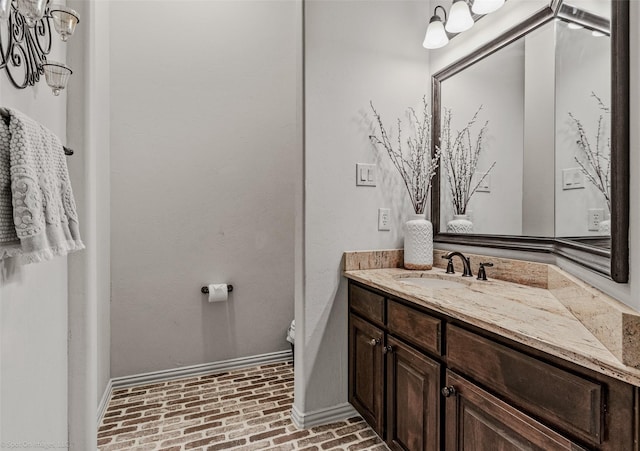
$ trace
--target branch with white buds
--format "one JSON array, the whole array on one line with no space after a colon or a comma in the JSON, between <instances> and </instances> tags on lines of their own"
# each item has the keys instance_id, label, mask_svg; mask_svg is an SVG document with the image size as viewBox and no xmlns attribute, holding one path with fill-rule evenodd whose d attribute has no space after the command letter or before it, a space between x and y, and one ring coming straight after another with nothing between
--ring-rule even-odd
<instances>
[{"instance_id":1,"label":"branch with white buds","mask_svg":"<svg viewBox=\"0 0 640 451\"><path fill-rule=\"evenodd\" d=\"M602 194L607 204L609 212L611 212L610 185L610 168L611 142L606 129L608 122L605 118L611 111L593 91L591 95L595 99L601 112L598 119L597 131L595 137L595 143L594 147L589 140L588 135L581 121L570 112L568 114L576 127L579 139L576 142L581 152L580 156L574 156L575 161L579 166L581 171L586 177Z\"/></svg>"},{"instance_id":2,"label":"branch with white buds","mask_svg":"<svg viewBox=\"0 0 640 451\"><path fill-rule=\"evenodd\" d=\"M413 108L408 108L407 114L409 121L409 128L412 134L404 143L402 137L402 121L397 118L398 134L395 146L391 141L382 121L381 117L374 107L372 101L370 104L380 132L379 136L374 134L369 136L372 143L384 147L390 159L402 177L416 214L424 214L431 187L431 182L439 163L440 155L439 149L431 157L431 117L426 97L423 95L423 107L421 117L419 117Z\"/></svg>"},{"instance_id":3,"label":"branch with white buds","mask_svg":"<svg viewBox=\"0 0 640 451\"><path fill-rule=\"evenodd\" d=\"M487 120L472 143L471 129L476 122L482 107L481 105L472 118L461 131L455 131L455 139L451 127L452 111L445 108L444 113L441 137L441 155L445 169L455 214L464 215L471 198L496 164L495 160L478 181L472 186L472 179L477 167L480 154L484 148L484 140L488 127Z\"/></svg>"}]
</instances>

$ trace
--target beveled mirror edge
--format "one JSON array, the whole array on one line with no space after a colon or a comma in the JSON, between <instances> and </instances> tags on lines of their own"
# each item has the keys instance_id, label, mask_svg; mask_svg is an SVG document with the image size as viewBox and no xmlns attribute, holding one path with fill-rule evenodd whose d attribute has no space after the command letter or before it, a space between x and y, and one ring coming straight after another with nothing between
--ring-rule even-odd
<instances>
[{"instance_id":1,"label":"beveled mirror edge","mask_svg":"<svg viewBox=\"0 0 640 451\"><path fill-rule=\"evenodd\" d=\"M629 274L629 244L628 240L629 220L629 36L629 0L612 0L611 37L612 60L611 67L611 83L612 91L611 122L622 126L612 127L611 144L611 169L612 173L611 194L612 198L611 225L611 251L560 238L548 238L509 236L448 234L440 232L440 168L435 174L432 185L431 214L435 242L534 252L550 253L561 256L603 275L619 283L627 283ZM441 70L432 76L432 155L439 140L441 124L441 82L467 67L486 57L553 19L561 8L562 0L554 0L550 5L476 50Z\"/></svg>"}]
</instances>

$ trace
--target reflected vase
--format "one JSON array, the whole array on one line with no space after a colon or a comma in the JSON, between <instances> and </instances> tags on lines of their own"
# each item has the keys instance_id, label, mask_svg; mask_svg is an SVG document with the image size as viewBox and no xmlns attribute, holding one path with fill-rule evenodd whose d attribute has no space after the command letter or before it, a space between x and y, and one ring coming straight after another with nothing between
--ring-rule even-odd
<instances>
[{"instance_id":1,"label":"reflected vase","mask_svg":"<svg viewBox=\"0 0 640 451\"><path fill-rule=\"evenodd\" d=\"M598 225L598 229L601 234L606 235L610 235L611 231L611 219L601 221Z\"/></svg>"},{"instance_id":2,"label":"reflected vase","mask_svg":"<svg viewBox=\"0 0 640 451\"><path fill-rule=\"evenodd\" d=\"M447 233L464 234L468 234L473 233L473 223L469 219L467 215L454 215L453 218L455 218L447 223Z\"/></svg>"},{"instance_id":3,"label":"reflected vase","mask_svg":"<svg viewBox=\"0 0 640 451\"><path fill-rule=\"evenodd\" d=\"M405 223L404 250L404 268L414 270L428 270L432 269L433 261L433 228L431 222L426 219L422 214L415 214Z\"/></svg>"}]
</instances>

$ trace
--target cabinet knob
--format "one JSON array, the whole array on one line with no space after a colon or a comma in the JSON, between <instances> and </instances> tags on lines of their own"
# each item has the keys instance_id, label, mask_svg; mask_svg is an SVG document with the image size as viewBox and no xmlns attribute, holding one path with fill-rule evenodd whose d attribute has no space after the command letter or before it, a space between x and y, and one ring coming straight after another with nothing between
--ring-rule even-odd
<instances>
[{"instance_id":1,"label":"cabinet knob","mask_svg":"<svg viewBox=\"0 0 640 451\"><path fill-rule=\"evenodd\" d=\"M380 344L381 340L377 338L374 338L369 341L369 344L373 347L378 346L376 345Z\"/></svg>"},{"instance_id":2,"label":"cabinet knob","mask_svg":"<svg viewBox=\"0 0 640 451\"><path fill-rule=\"evenodd\" d=\"M456 390L454 386L444 386L441 391L442 395L446 398L450 397L456 394Z\"/></svg>"},{"instance_id":3,"label":"cabinet knob","mask_svg":"<svg viewBox=\"0 0 640 451\"><path fill-rule=\"evenodd\" d=\"M393 352L393 350L392 346L388 345L384 347L384 354Z\"/></svg>"}]
</instances>

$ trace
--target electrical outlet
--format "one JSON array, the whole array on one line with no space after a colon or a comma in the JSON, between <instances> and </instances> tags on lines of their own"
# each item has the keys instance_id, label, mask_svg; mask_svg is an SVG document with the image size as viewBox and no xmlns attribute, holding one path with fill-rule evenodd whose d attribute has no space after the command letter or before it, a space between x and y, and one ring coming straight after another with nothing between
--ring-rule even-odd
<instances>
[{"instance_id":1,"label":"electrical outlet","mask_svg":"<svg viewBox=\"0 0 640 451\"><path fill-rule=\"evenodd\" d=\"M600 222L604 220L604 209L600 208L593 209L588 209L588 231L599 231Z\"/></svg>"},{"instance_id":2,"label":"electrical outlet","mask_svg":"<svg viewBox=\"0 0 640 451\"><path fill-rule=\"evenodd\" d=\"M376 186L376 164L364 164L356 163L356 186Z\"/></svg>"},{"instance_id":3,"label":"electrical outlet","mask_svg":"<svg viewBox=\"0 0 640 451\"><path fill-rule=\"evenodd\" d=\"M480 180L484 175L484 179L482 179L482 183L479 184L477 188L476 192L483 192L490 193L491 191L491 175L489 174L476 172L475 175L475 180Z\"/></svg>"},{"instance_id":4,"label":"electrical outlet","mask_svg":"<svg viewBox=\"0 0 640 451\"><path fill-rule=\"evenodd\" d=\"M389 208L378 208L378 231L391 231L391 214Z\"/></svg>"}]
</instances>

